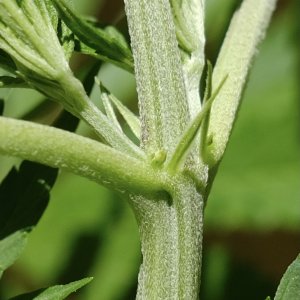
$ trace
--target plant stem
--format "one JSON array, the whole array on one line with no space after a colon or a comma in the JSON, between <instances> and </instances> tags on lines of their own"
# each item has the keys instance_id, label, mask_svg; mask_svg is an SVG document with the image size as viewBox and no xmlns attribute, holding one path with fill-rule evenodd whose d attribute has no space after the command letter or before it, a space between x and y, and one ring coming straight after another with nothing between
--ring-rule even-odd
<instances>
[{"instance_id":1,"label":"plant stem","mask_svg":"<svg viewBox=\"0 0 300 300\"><path fill-rule=\"evenodd\" d=\"M122 130L109 121L106 115L104 115L88 97L85 92L83 87L79 80L69 74L65 76L61 76L60 81L61 85L65 90L66 95L64 98L64 105L68 104L68 102L71 102L69 106L70 107L69 111L78 116L82 119L101 137L110 145L116 149L122 151L124 151L133 157L144 158L145 156L142 150L137 146L124 134ZM80 107L76 107L79 103ZM68 106L65 107L68 109ZM61 98L58 100L62 100Z\"/></svg>"},{"instance_id":2,"label":"plant stem","mask_svg":"<svg viewBox=\"0 0 300 300\"><path fill-rule=\"evenodd\" d=\"M200 287L201 258L203 201L202 197L195 188L194 184L184 177L179 176L174 180L172 179L170 191L171 199L160 199L160 201L136 196L131 196L131 203L136 215L139 225L142 246L143 262L140 271L137 299L198 299Z\"/></svg>"},{"instance_id":3,"label":"plant stem","mask_svg":"<svg viewBox=\"0 0 300 300\"><path fill-rule=\"evenodd\" d=\"M118 191L124 193L128 191L142 193L156 193L163 190L163 174L155 171L151 168L142 160L135 159L112 148L87 138L58 129L29 122L0 117L0 154L20 157L26 159L67 170L88 178L101 184Z\"/></svg>"},{"instance_id":4,"label":"plant stem","mask_svg":"<svg viewBox=\"0 0 300 300\"><path fill-rule=\"evenodd\" d=\"M257 48L264 36L277 1L273 0L258 1L244 0L232 19L216 63L215 67L213 71L212 84L213 89L217 86L224 76L228 74L229 78L214 102L211 109L207 134L213 138L211 145L207 148L206 152L210 157L210 165L218 164L222 158L228 142L236 117L243 91L249 75L250 68L257 52Z\"/></svg>"},{"instance_id":5,"label":"plant stem","mask_svg":"<svg viewBox=\"0 0 300 300\"><path fill-rule=\"evenodd\" d=\"M141 142L143 147L147 153L153 153L160 149L164 149L168 152L174 150L176 143L189 119L188 102L181 65L180 54L177 43L171 10L169 1L154 0L150 1L146 0L125 0L125 6L130 35L135 67L135 74L139 99L140 114L142 129L142 137Z\"/></svg>"}]
</instances>

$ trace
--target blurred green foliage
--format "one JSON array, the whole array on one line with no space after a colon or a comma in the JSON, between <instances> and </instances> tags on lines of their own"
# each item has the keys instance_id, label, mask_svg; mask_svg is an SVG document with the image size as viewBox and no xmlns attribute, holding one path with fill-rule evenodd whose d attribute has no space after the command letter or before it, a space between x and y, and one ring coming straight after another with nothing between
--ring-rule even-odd
<instances>
[{"instance_id":1,"label":"blurred green foliage","mask_svg":"<svg viewBox=\"0 0 300 300\"><path fill-rule=\"evenodd\" d=\"M202 300L241 299L264 299L269 295L273 297L278 283L278 273L283 272L299 251L300 212L299 99L299 51L298 47L299 19L296 1L281 1L253 68L230 144L216 178L205 212L205 240ZM50 204L39 225L30 236L26 250L16 265L5 273L0 286L0 299L6 299L15 294L54 284L68 282L87 276L94 276L93 282L71 299L100 300L127 300L135 298L138 270L141 259L137 228L131 209L114 194L92 182L68 173L61 173L52 193ZM207 56L214 62L231 15L239 2L235 0L209 0L207 4ZM133 76L106 63L98 73L104 83L121 99L137 111ZM21 118L43 100L37 92L21 90L0 90L0 96L6 99L5 115ZM122 15L122 11L115 11L110 1L76 0L75 4L85 14L91 12L99 16L107 15L112 21ZM0 157L0 179L4 176L16 159ZM85 126L81 125L78 131L82 134L90 134ZM96 88L91 96L95 103L99 102ZM81 57L76 66L84 63ZM246 249L249 241L252 248ZM119 1L111 1L116 3L119 8ZM262 237L257 240L253 236ZM262 245L261 240L267 241Z\"/></svg>"}]
</instances>

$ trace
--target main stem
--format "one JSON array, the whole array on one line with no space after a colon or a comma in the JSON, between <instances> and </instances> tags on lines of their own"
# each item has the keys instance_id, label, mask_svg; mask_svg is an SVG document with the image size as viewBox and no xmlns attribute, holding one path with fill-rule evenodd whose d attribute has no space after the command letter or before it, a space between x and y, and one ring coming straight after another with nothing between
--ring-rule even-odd
<instances>
[{"instance_id":1,"label":"main stem","mask_svg":"<svg viewBox=\"0 0 300 300\"><path fill-rule=\"evenodd\" d=\"M203 198L196 189L193 183L187 179L181 177L172 181L170 194L172 198L166 199L151 199L135 196L131 197L131 203L135 212L139 225L142 246L143 262L140 269L137 299L179 299L194 300L199 298L200 282L201 263L203 211Z\"/></svg>"}]
</instances>

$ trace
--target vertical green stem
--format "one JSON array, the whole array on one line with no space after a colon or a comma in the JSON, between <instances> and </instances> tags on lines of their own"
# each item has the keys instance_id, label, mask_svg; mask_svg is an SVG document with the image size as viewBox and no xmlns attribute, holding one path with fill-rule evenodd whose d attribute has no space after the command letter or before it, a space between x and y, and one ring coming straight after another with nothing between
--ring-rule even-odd
<instances>
[{"instance_id":1,"label":"vertical green stem","mask_svg":"<svg viewBox=\"0 0 300 300\"><path fill-rule=\"evenodd\" d=\"M169 0L125 0L125 5L129 29L134 60L141 119L142 131L142 145L148 153L154 152L162 148L166 150L173 150L177 141L181 134L189 118L188 103L187 97L181 65L180 57Z\"/></svg>"},{"instance_id":2,"label":"vertical green stem","mask_svg":"<svg viewBox=\"0 0 300 300\"><path fill-rule=\"evenodd\" d=\"M203 204L202 197L197 191L194 185L185 178L181 177L172 182L172 199L149 199L142 197L132 196L131 202L137 217L139 224L142 246L143 262L140 271L137 299L181 299L194 300L199 298L201 263L202 227Z\"/></svg>"},{"instance_id":3,"label":"vertical green stem","mask_svg":"<svg viewBox=\"0 0 300 300\"><path fill-rule=\"evenodd\" d=\"M97 134L104 139L107 143L113 147L118 150L125 151L130 155L134 157L144 158L143 151L137 146L124 134L122 130L109 121L106 115L103 114L87 96L82 85L75 77L68 73L69 76L61 76L60 83L64 89L65 93L64 104L66 108L74 114L78 116L94 129ZM81 105L78 107L73 107L79 104Z\"/></svg>"}]
</instances>

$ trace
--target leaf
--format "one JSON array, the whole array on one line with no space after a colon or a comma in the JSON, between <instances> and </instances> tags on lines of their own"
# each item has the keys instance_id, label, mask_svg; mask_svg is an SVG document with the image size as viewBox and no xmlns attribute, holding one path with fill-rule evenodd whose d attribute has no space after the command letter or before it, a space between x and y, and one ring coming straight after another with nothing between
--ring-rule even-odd
<instances>
[{"instance_id":1,"label":"leaf","mask_svg":"<svg viewBox=\"0 0 300 300\"><path fill-rule=\"evenodd\" d=\"M74 36L71 30L66 26L64 22L60 21L59 24L58 33L58 37L62 46L64 50L65 55L68 61L71 57L71 56L74 51L75 45Z\"/></svg>"},{"instance_id":2,"label":"leaf","mask_svg":"<svg viewBox=\"0 0 300 300\"><path fill-rule=\"evenodd\" d=\"M98 52L94 49L88 46L82 42L77 38L75 36L75 51L79 52L83 54L91 56L99 60L101 60L105 61L106 58L97 53Z\"/></svg>"},{"instance_id":3,"label":"leaf","mask_svg":"<svg viewBox=\"0 0 300 300\"><path fill-rule=\"evenodd\" d=\"M209 150L213 159L215 164L220 161L226 148L237 113L242 95L253 59L257 51L257 46L263 38L271 17L271 15L275 7L276 0L264 1L259 1L245 0L238 11L234 15L224 41L214 69L212 83L213 87L217 86L224 76L228 74L228 79L222 90L217 97L211 109L211 113L209 122L208 135L214 138Z\"/></svg>"},{"instance_id":4,"label":"leaf","mask_svg":"<svg viewBox=\"0 0 300 300\"><path fill-rule=\"evenodd\" d=\"M118 99L112 94L110 94L109 97L125 120L132 131L138 139L140 139L141 133L141 126L139 118L129 109Z\"/></svg>"},{"instance_id":5,"label":"leaf","mask_svg":"<svg viewBox=\"0 0 300 300\"><path fill-rule=\"evenodd\" d=\"M14 167L0 185L0 238L3 238L16 231L36 225L42 215L48 204L50 196L49 192L53 185L57 176L57 169L52 168L28 161L23 161L18 171Z\"/></svg>"},{"instance_id":6,"label":"leaf","mask_svg":"<svg viewBox=\"0 0 300 300\"><path fill-rule=\"evenodd\" d=\"M115 125L115 127L122 131L122 129L118 121L115 113L110 99L108 95L107 90L103 87L101 83L97 77L95 77L95 81L97 85L98 85L100 90L101 98L105 111L106 115L111 122ZM105 92L102 91L105 90Z\"/></svg>"},{"instance_id":7,"label":"leaf","mask_svg":"<svg viewBox=\"0 0 300 300\"><path fill-rule=\"evenodd\" d=\"M179 166L183 160L184 157L190 148L195 139L198 132L202 123L209 112L213 103L213 102L221 90L227 79L226 75L220 83L209 99L205 102L201 110L191 123L187 128L177 144L177 145L170 159L168 167L169 171L174 172Z\"/></svg>"},{"instance_id":8,"label":"leaf","mask_svg":"<svg viewBox=\"0 0 300 300\"><path fill-rule=\"evenodd\" d=\"M122 131L122 129L118 121L112 105L111 101L109 97L106 93L102 93L101 95L101 99L103 103L105 111L107 116L115 126L116 127L120 130Z\"/></svg>"},{"instance_id":9,"label":"leaf","mask_svg":"<svg viewBox=\"0 0 300 300\"><path fill-rule=\"evenodd\" d=\"M133 60L131 52L127 44L125 44L123 37L116 30L112 30L110 26L107 30L100 28L78 16L71 7L66 4L65 1L59 0L52 0L59 14L62 19L82 43L86 45L87 47L80 44L80 48L88 54L90 53L102 60L113 63L129 71L133 71ZM89 48L95 50L94 55L93 52Z\"/></svg>"},{"instance_id":10,"label":"leaf","mask_svg":"<svg viewBox=\"0 0 300 300\"><path fill-rule=\"evenodd\" d=\"M141 127L139 118L135 115L119 100L111 93L106 89L100 81L96 81L96 82L99 86L103 100L111 102L115 105L119 112L123 117L132 131L139 140L141 132Z\"/></svg>"},{"instance_id":11,"label":"leaf","mask_svg":"<svg viewBox=\"0 0 300 300\"><path fill-rule=\"evenodd\" d=\"M275 296L274 300L299 300L300 298L300 253L297 257L288 268L281 280Z\"/></svg>"},{"instance_id":12,"label":"leaf","mask_svg":"<svg viewBox=\"0 0 300 300\"><path fill-rule=\"evenodd\" d=\"M80 280L64 285L59 285L51 287L44 289L42 289L29 293L10 298L10 300L60 300L64 299L70 295L71 293L75 292L79 289L87 284L92 281L92 277L88 278L87 278Z\"/></svg>"},{"instance_id":13,"label":"leaf","mask_svg":"<svg viewBox=\"0 0 300 300\"><path fill-rule=\"evenodd\" d=\"M26 245L27 241L28 230L20 230L5 238L1 240L0 241L0 278L1 278L4 270L5 270L13 264L20 255L24 249Z\"/></svg>"}]
</instances>

